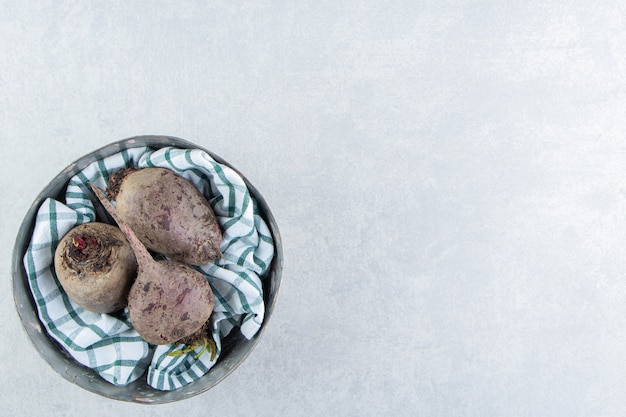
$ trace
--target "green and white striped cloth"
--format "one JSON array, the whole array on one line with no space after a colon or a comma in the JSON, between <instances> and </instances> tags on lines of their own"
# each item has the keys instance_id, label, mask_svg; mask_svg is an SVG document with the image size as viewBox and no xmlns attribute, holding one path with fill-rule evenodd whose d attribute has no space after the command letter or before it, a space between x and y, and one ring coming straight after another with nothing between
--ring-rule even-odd
<instances>
[{"instance_id":1,"label":"green and white striped cloth","mask_svg":"<svg viewBox=\"0 0 626 417\"><path fill-rule=\"evenodd\" d=\"M145 374L149 385L158 390L173 390L192 382L208 372L218 359L221 351L221 339L237 327L247 339L252 338L260 328L264 318L262 280L272 261L274 250L271 234L243 180L234 170L217 162L204 151L168 147L156 150L147 147L125 150L93 163L69 180L64 202L48 199L43 202L37 214L32 239L24 257L24 265L40 319L50 336L60 343L75 360L97 372L103 379L119 386L129 384ZM89 181L104 190L110 173L127 166L169 168L194 183L205 196L213 208L223 231L222 258L199 268L206 276L214 292L215 300L211 333L217 347L217 354L206 351L200 355L202 346L192 352L176 355L184 347L171 345L153 346L144 341L133 328L129 320L127 309L116 315L94 313L77 306L67 296L55 276L53 258L55 249L60 239L76 225L96 220L94 207L84 190Z\"/></svg>"}]
</instances>

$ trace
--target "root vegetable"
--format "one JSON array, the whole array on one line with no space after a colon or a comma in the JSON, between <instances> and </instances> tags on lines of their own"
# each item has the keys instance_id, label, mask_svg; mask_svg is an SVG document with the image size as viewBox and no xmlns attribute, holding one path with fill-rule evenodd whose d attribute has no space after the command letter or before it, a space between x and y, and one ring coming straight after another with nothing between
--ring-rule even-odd
<instances>
[{"instance_id":1,"label":"root vegetable","mask_svg":"<svg viewBox=\"0 0 626 417\"><path fill-rule=\"evenodd\" d=\"M202 329L212 313L214 302L214 297L210 286L203 274L186 264L171 260L155 260L137 237L134 232L120 216L101 190L93 185L91 185L97 197L113 217L133 248L138 266L137 277L130 290L128 304L131 323L143 339L150 343L158 345L175 343L192 335Z\"/></svg>"},{"instance_id":2,"label":"root vegetable","mask_svg":"<svg viewBox=\"0 0 626 417\"><path fill-rule=\"evenodd\" d=\"M115 200L117 210L120 216L132 229L141 242L149 249L181 262L193 265L203 265L221 256L222 233L216 219L214 211L206 199L192 183L167 168L143 168L141 169L125 169L113 174L108 185L109 197Z\"/></svg>"},{"instance_id":3,"label":"root vegetable","mask_svg":"<svg viewBox=\"0 0 626 417\"><path fill-rule=\"evenodd\" d=\"M91 222L74 227L60 241L55 251L54 260L55 271L61 285L71 300L80 306L88 310L99 313L111 313L121 309L126 306L128 293L136 276L137 264L134 254L129 243L122 232L116 227L105 223Z\"/></svg>"}]
</instances>

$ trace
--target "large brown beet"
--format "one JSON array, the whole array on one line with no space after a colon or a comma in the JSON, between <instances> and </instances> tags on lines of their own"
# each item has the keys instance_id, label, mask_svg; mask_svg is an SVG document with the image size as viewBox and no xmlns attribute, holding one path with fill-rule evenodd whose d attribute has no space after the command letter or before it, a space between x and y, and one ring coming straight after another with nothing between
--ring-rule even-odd
<instances>
[{"instance_id":1,"label":"large brown beet","mask_svg":"<svg viewBox=\"0 0 626 417\"><path fill-rule=\"evenodd\" d=\"M114 174L109 182L109 196L114 198L119 215L131 228L139 239L147 248L178 261L194 265L202 265L221 257L222 234L213 210L206 199L192 183L167 168L143 168L141 169L126 169Z\"/></svg>"},{"instance_id":2,"label":"large brown beet","mask_svg":"<svg viewBox=\"0 0 626 417\"><path fill-rule=\"evenodd\" d=\"M150 343L158 345L175 343L195 333L202 328L211 315L214 304L214 297L210 286L204 275L188 265L176 261L166 260L160 261L154 260L146 248L135 235L133 231L118 214L116 210L106 198L100 189L92 185L95 194L116 221L132 246L138 264L137 277L130 291L128 299L128 308L132 325L142 338Z\"/></svg>"}]
</instances>

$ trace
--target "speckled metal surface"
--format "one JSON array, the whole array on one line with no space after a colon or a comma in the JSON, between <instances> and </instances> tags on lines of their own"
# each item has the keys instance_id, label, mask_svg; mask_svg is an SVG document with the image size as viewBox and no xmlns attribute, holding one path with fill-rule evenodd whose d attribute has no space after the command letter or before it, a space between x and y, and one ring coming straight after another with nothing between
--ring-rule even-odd
<instances>
[{"instance_id":1,"label":"speckled metal surface","mask_svg":"<svg viewBox=\"0 0 626 417\"><path fill-rule=\"evenodd\" d=\"M626 215L626 9L622 0L487 0L141 1L0 0L0 117L2 213L0 223L0 335L0 397L0 414L68 416L272 416L517 417L542 416L623 417L626 406L626 334ZM226 158L261 190L280 226L286 259L279 301L262 339L237 370L206 392L183 401L152 407L107 399L67 382L44 362L27 335L14 306L10 281L14 238L36 194L69 162L117 139L145 133L181 136Z\"/></svg>"}]
</instances>

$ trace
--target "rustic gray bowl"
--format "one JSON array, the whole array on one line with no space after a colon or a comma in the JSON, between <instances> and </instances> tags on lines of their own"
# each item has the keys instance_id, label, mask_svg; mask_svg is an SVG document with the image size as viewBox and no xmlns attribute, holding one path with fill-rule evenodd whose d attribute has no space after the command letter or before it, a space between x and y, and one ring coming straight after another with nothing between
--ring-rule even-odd
<instances>
[{"instance_id":1,"label":"rustic gray bowl","mask_svg":"<svg viewBox=\"0 0 626 417\"><path fill-rule=\"evenodd\" d=\"M18 232L15 244L12 263L13 277L13 292L15 304L25 330L37 350L55 371L69 381L87 390L112 399L137 403L152 404L166 403L186 399L206 391L216 385L237 368L247 357L258 342L272 314L281 282L283 260L282 243L277 224L265 200L256 188L235 168L220 157L211 152L183 139L166 136L137 136L107 145L75 161L60 173L46 186L33 203L27 213ZM264 279L265 316L263 325L253 339L248 340L242 336L240 332L234 331L222 341L222 352L215 366L202 378L174 391L158 391L147 385L144 377L124 387L115 386L105 381L92 370L81 365L75 361L47 334L39 320L33 298L28 283L22 260L32 235L36 213L42 202L47 198L61 199L70 178L91 163L126 149L147 146L156 149L171 146L204 150L217 161L228 166L241 175L258 205L261 213L271 231L275 246L275 253L268 277Z\"/></svg>"}]
</instances>

